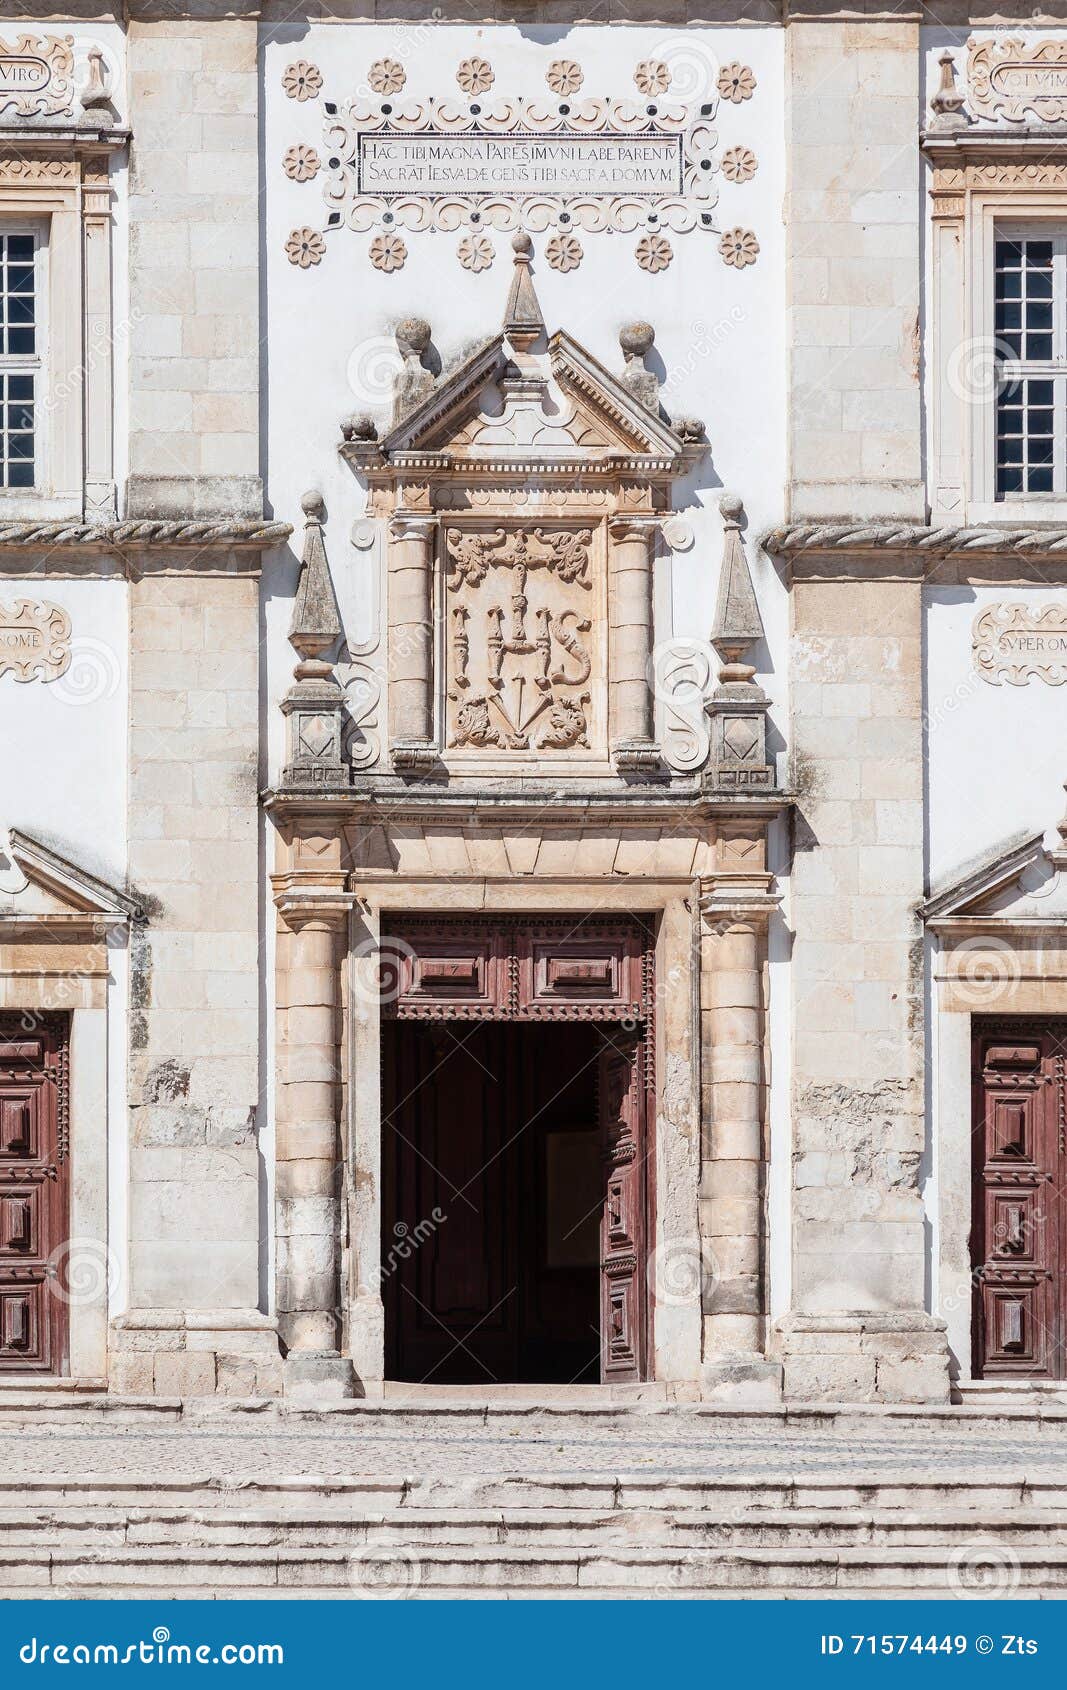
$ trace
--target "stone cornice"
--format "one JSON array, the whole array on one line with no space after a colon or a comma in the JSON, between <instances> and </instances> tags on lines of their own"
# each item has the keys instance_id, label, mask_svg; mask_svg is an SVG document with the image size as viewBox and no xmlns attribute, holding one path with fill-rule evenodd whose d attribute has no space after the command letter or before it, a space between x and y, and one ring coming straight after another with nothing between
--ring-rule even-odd
<instances>
[{"instance_id":1,"label":"stone cornice","mask_svg":"<svg viewBox=\"0 0 1067 1690\"><path fill-rule=\"evenodd\" d=\"M768 554L787 560L794 573L837 576L853 574L894 575L917 580L935 576L945 579L955 573L994 580L1033 579L1040 583L1067 580L1067 528L1048 526L932 526L911 523L836 521L823 523L799 523L779 527L764 535L760 544Z\"/></svg>"},{"instance_id":2,"label":"stone cornice","mask_svg":"<svg viewBox=\"0 0 1067 1690\"><path fill-rule=\"evenodd\" d=\"M34 551L51 550L133 551L158 547L177 548L264 548L285 542L293 532L290 524L262 519L156 519L98 524L61 521L5 521L0 517L0 552L15 548Z\"/></svg>"},{"instance_id":3,"label":"stone cornice","mask_svg":"<svg viewBox=\"0 0 1067 1690\"><path fill-rule=\"evenodd\" d=\"M954 131L924 130L920 137L921 148L929 160L939 168L965 167L969 165L996 165L1008 163L1035 165L1062 163L1067 157L1067 124L1045 124L1038 127L1016 130L970 128Z\"/></svg>"},{"instance_id":4,"label":"stone cornice","mask_svg":"<svg viewBox=\"0 0 1067 1690\"><path fill-rule=\"evenodd\" d=\"M749 796L709 793L692 784L599 792L581 791L569 793L550 787L540 791L457 791L429 783L405 787L399 783L394 787L375 790L281 792L270 788L262 793L263 807L279 821L291 816L329 815L341 820L476 828L489 823L534 823L543 829L573 829L609 825L615 828L642 827L652 823L677 827L680 822L705 823L726 815L772 817L791 808L793 795L782 791Z\"/></svg>"}]
</instances>

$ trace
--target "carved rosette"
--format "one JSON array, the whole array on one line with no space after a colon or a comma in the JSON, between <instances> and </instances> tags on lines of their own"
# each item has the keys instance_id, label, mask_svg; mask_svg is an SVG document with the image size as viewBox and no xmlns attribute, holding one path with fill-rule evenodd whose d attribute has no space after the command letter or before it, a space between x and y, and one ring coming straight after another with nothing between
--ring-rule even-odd
<instances>
[{"instance_id":1,"label":"carved rosette","mask_svg":"<svg viewBox=\"0 0 1067 1690\"><path fill-rule=\"evenodd\" d=\"M601 737L593 702L601 660L595 633L597 618L592 529L512 530L502 527L475 531L451 527L446 530L446 719L448 748L505 753L591 751Z\"/></svg>"}]
</instances>

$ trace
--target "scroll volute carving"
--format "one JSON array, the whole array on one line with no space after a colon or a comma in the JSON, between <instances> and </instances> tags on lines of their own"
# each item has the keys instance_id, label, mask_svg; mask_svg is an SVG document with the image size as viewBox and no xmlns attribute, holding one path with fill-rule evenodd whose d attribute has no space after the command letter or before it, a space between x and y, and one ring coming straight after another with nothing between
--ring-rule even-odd
<instances>
[{"instance_id":1,"label":"scroll volute carving","mask_svg":"<svg viewBox=\"0 0 1067 1690\"><path fill-rule=\"evenodd\" d=\"M603 595L602 540L597 527L445 527L443 538L445 575L447 744L450 751L489 751L506 755L571 753L588 756L605 750L603 691Z\"/></svg>"}]
</instances>

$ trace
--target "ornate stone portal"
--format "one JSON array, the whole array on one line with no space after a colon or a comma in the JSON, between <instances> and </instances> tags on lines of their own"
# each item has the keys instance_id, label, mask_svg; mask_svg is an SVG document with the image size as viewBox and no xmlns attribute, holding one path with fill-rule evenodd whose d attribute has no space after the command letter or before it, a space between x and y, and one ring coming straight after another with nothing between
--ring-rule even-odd
<instances>
[{"instance_id":1,"label":"ornate stone portal","mask_svg":"<svg viewBox=\"0 0 1067 1690\"><path fill-rule=\"evenodd\" d=\"M781 1366L767 1355L764 1077L766 928L778 907L766 861L766 829L785 804L766 750L767 700L744 656L763 634L742 545L740 500L722 498L725 541L713 642L723 661L718 688L699 696L708 767L671 768L655 743L652 584L661 525L672 516L673 482L707 450L699 424L664 417L647 357L654 337L647 323L622 330L623 375L614 376L563 331L547 334L530 277L530 241L519 235L503 329L445 377L434 377L430 325L409 318L396 331L403 358L387 430L362 416L345 423L341 454L368 485L368 516L358 526L387 536L384 611L386 739L345 760L344 701L329 659L340 633L321 534L322 500L309 494L303 563L290 637L301 659L283 709L290 733L281 787L266 799L279 831L274 891L279 914L279 1329L288 1354L287 1390L301 1394L379 1388L384 1366L381 1027L408 975L395 938L416 922L500 922L523 937L556 922L579 950L600 921L638 917L655 943L646 956L649 1111L648 1230L628 1269L650 1292L648 1358L628 1361L632 1376L687 1381L717 1397L763 1399L779 1390ZM587 960L580 962L582 1002L600 988ZM451 958L444 970L451 985L475 964Z\"/></svg>"}]
</instances>

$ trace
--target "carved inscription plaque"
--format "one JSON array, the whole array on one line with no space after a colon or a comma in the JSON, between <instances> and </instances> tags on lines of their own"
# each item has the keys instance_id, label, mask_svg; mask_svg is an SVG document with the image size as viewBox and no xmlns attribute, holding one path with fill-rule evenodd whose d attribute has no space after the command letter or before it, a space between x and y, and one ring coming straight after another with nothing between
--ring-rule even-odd
<instances>
[{"instance_id":1,"label":"carved inscription plaque","mask_svg":"<svg viewBox=\"0 0 1067 1690\"><path fill-rule=\"evenodd\" d=\"M682 138L677 135L650 134L636 137L609 133L562 136L512 135L377 135L361 133L358 137L358 192L370 195L399 193L524 196L535 192L564 197L576 193L621 194L657 197L682 192Z\"/></svg>"},{"instance_id":2,"label":"carved inscription plaque","mask_svg":"<svg viewBox=\"0 0 1067 1690\"><path fill-rule=\"evenodd\" d=\"M71 623L67 612L55 604L19 599L11 607L0 603L0 677L11 671L19 683L39 678L47 682L57 679L67 670L71 661L70 639Z\"/></svg>"},{"instance_id":3,"label":"carved inscription plaque","mask_svg":"<svg viewBox=\"0 0 1067 1690\"><path fill-rule=\"evenodd\" d=\"M0 111L13 111L16 116L35 116L64 112L72 110L74 61L71 36L35 35L20 35L12 47L0 38Z\"/></svg>"},{"instance_id":4,"label":"carved inscription plaque","mask_svg":"<svg viewBox=\"0 0 1067 1690\"><path fill-rule=\"evenodd\" d=\"M593 537L591 529L512 531L501 528L474 532L453 528L446 530L447 737L450 749L555 753L592 749L596 608L591 556Z\"/></svg>"},{"instance_id":5,"label":"carved inscription plaque","mask_svg":"<svg viewBox=\"0 0 1067 1690\"><path fill-rule=\"evenodd\" d=\"M971 42L968 62L969 104L977 115L989 119L1000 116L1012 122L1023 122L1029 116L1047 122L1067 121L1067 39L1046 40L1029 47L1019 38Z\"/></svg>"},{"instance_id":6,"label":"carved inscription plaque","mask_svg":"<svg viewBox=\"0 0 1067 1690\"><path fill-rule=\"evenodd\" d=\"M1033 676L1051 685L1067 684L1067 606L1066 602L1038 608L1019 603L1002 603L989 606L976 617L971 634L975 670L990 684L1026 685Z\"/></svg>"}]
</instances>

